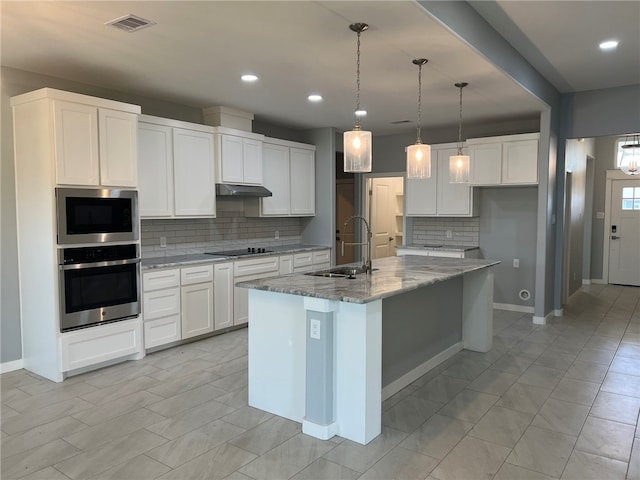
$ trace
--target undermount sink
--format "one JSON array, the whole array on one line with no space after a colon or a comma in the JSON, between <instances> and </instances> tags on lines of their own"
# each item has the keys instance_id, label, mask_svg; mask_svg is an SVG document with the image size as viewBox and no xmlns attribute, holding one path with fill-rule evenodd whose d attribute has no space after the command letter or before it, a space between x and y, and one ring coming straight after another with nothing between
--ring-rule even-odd
<instances>
[{"instance_id":1,"label":"undermount sink","mask_svg":"<svg viewBox=\"0 0 640 480\"><path fill-rule=\"evenodd\" d=\"M330 278L355 278L355 275L365 273L364 267L360 266L340 266L329 269L313 272L306 273L306 275L323 277Z\"/></svg>"}]
</instances>

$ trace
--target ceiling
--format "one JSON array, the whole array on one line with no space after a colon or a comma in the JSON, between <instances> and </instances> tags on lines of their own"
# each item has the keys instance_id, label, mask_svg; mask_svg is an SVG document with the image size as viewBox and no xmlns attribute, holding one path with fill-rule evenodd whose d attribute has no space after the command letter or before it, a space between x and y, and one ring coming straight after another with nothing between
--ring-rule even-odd
<instances>
[{"instance_id":1,"label":"ceiling","mask_svg":"<svg viewBox=\"0 0 640 480\"><path fill-rule=\"evenodd\" d=\"M537 117L543 105L439 23L414 1L199 1L1 1L2 24L1 65L198 108L223 105L254 112L258 120L295 128L335 127L344 131L352 128L355 103L356 35L347 27L354 22L366 22L371 26L361 37L361 105L369 112L362 125L376 135L413 131L417 115L418 69L411 60L425 56L430 61L423 69L422 128L457 125L459 91L452 85L463 80L470 83L464 91L464 122L498 121ZM562 93L640 83L640 2L490 1L470 4ZM129 34L104 23L130 13L154 21L157 25ZM602 55L596 43L610 36L622 37L618 52ZM253 84L241 83L239 76L250 71L261 78ZM306 100L310 93L321 93L325 100L314 105Z\"/></svg>"}]
</instances>

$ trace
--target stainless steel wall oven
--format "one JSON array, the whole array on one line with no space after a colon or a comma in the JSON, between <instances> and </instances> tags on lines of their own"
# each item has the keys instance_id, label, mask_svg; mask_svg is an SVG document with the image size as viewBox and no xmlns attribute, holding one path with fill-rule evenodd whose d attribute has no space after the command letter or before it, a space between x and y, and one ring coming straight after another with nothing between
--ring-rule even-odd
<instances>
[{"instance_id":1,"label":"stainless steel wall oven","mask_svg":"<svg viewBox=\"0 0 640 480\"><path fill-rule=\"evenodd\" d=\"M57 218L57 238L60 245L118 242L136 242L139 238L139 226L137 196L136 190L75 188L56 188Z\"/></svg>"},{"instance_id":2,"label":"stainless steel wall oven","mask_svg":"<svg viewBox=\"0 0 640 480\"><path fill-rule=\"evenodd\" d=\"M138 244L133 244L75 248L64 248L59 251L60 328L62 332L103 323L133 318L140 314L140 262Z\"/></svg>"}]
</instances>

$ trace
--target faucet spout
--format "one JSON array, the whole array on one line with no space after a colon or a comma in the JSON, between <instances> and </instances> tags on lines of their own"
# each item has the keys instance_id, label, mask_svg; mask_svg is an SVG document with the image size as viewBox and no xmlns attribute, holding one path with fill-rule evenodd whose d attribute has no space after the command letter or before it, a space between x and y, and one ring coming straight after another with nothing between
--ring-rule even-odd
<instances>
[{"instance_id":1,"label":"faucet spout","mask_svg":"<svg viewBox=\"0 0 640 480\"><path fill-rule=\"evenodd\" d=\"M356 219L359 219L363 221L366 228L367 234L367 243L354 243L351 245L363 245L367 247L367 256L365 262L364 260L363 269L366 273L370 273L372 270L372 231L370 227L369 223L366 218L360 215L353 215L346 220L344 224L346 230L347 225ZM343 247L344 249L344 242Z\"/></svg>"}]
</instances>

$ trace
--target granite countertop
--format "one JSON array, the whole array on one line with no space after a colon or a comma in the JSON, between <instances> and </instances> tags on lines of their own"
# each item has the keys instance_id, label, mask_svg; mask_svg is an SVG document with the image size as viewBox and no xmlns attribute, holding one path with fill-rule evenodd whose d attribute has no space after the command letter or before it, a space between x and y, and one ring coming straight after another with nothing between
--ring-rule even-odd
<instances>
[{"instance_id":1,"label":"granite countertop","mask_svg":"<svg viewBox=\"0 0 640 480\"><path fill-rule=\"evenodd\" d=\"M358 274L354 280L346 277L330 278L299 274L291 274L283 276L240 282L236 285L240 287L354 303L366 303L447 280L472 271L496 265L499 261L487 260L413 256L400 256L373 260L374 271L370 275Z\"/></svg>"},{"instance_id":2,"label":"granite countertop","mask_svg":"<svg viewBox=\"0 0 640 480\"><path fill-rule=\"evenodd\" d=\"M476 250L480 248L477 246L467 246L439 244L434 244L432 245L426 244L424 245L401 245L396 247L399 249L428 250L456 251L455 252Z\"/></svg>"},{"instance_id":3,"label":"granite countertop","mask_svg":"<svg viewBox=\"0 0 640 480\"><path fill-rule=\"evenodd\" d=\"M208 255L203 253L199 253L142 259L141 268L142 270L185 266L195 264L221 262L235 260L286 254L320 250L331 248L323 245L309 245L296 244L292 245L272 246L266 247L272 251L264 253L258 253L243 257L235 257L212 255ZM234 247L227 247L226 250L230 250Z\"/></svg>"}]
</instances>

